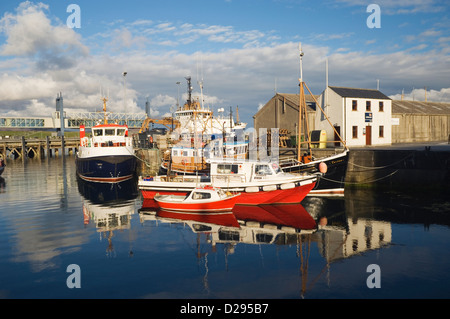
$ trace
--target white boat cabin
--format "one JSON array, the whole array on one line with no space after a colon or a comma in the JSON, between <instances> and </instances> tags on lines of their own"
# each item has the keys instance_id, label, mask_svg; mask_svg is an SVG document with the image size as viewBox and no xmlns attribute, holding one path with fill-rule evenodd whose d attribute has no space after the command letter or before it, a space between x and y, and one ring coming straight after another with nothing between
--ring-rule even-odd
<instances>
[{"instance_id":1,"label":"white boat cabin","mask_svg":"<svg viewBox=\"0 0 450 319\"><path fill-rule=\"evenodd\" d=\"M112 124L104 124L100 125L96 125L91 129L93 137L89 138L80 134L80 142L81 146L88 147L103 147L132 146L132 139L128 135L128 127L124 125ZM81 134L81 127L80 132Z\"/></svg>"},{"instance_id":2,"label":"white boat cabin","mask_svg":"<svg viewBox=\"0 0 450 319\"><path fill-rule=\"evenodd\" d=\"M282 176L291 175L283 172L278 164L274 162L248 161L210 161L210 174L216 179L221 177L228 178L235 176L246 182L250 182L260 180L278 179Z\"/></svg>"}]
</instances>

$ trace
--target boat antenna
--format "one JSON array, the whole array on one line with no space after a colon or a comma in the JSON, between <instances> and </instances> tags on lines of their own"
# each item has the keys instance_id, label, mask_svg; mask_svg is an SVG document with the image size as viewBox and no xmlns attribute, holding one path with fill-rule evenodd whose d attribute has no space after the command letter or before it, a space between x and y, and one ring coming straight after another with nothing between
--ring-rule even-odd
<instances>
[{"instance_id":1,"label":"boat antenna","mask_svg":"<svg viewBox=\"0 0 450 319\"><path fill-rule=\"evenodd\" d=\"M187 80L188 84L188 98L187 103L189 108L191 107L192 99L192 91L191 80L191 76L188 76L184 78Z\"/></svg>"},{"instance_id":2,"label":"boat antenna","mask_svg":"<svg viewBox=\"0 0 450 319\"><path fill-rule=\"evenodd\" d=\"M301 83L303 82L303 78L302 63L302 58L304 55L303 51L302 50L301 43L299 43L299 48L300 64L300 75L299 82Z\"/></svg>"},{"instance_id":3,"label":"boat antenna","mask_svg":"<svg viewBox=\"0 0 450 319\"><path fill-rule=\"evenodd\" d=\"M205 108L204 107L204 103L203 88L203 75L202 60L202 56L200 62L201 75L201 79L197 81L198 84L200 88L201 94L201 109ZM199 78L198 73L198 63L197 66L197 79Z\"/></svg>"}]
</instances>

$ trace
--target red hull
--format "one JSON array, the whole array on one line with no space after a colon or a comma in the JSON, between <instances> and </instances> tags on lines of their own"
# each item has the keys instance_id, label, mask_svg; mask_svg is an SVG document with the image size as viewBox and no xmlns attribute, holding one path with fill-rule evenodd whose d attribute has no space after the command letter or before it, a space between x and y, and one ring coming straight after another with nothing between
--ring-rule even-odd
<instances>
[{"instance_id":1,"label":"red hull","mask_svg":"<svg viewBox=\"0 0 450 319\"><path fill-rule=\"evenodd\" d=\"M155 212L158 217L171 219L178 220L195 221L201 223L213 224L230 227L234 227L239 228L240 226L235 216L232 211L228 212L210 213L196 213L174 212L163 210L159 208L156 201L148 199L144 199L142 207L142 211L146 211Z\"/></svg>"},{"instance_id":2,"label":"red hull","mask_svg":"<svg viewBox=\"0 0 450 319\"><path fill-rule=\"evenodd\" d=\"M164 210L160 210L156 213L158 217L172 219L176 220L195 221L201 223L209 224L213 224L222 226L239 228L240 226L236 218L232 212L214 213L193 213L173 212Z\"/></svg>"},{"instance_id":3,"label":"red hull","mask_svg":"<svg viewBox=\"0 0 450 319\"><path fill-rule=\"evenodd\" d=\"M238 196L235 205L259 205L282 204L287 204L300 203L314 187L316 183L314 182L305 185L301 185L291 189L267 191L262 191L251 193L242 192L240 196ZM172 194L183 195L187 195L188 191L155 191L142 189L141 191L144 199L154 199L154 195L168 195Z\"/></svg>"},{"instance_id":4,"label":"red hull","mask_svg":"<svg viewBox=\"0 0 450 319\"><path fill-rule=\"evenodd\" d=\"M312 217L301 204L290 204L286 205L269 205L249 207L238 206L233 209L234 214L238 220L249 221L257 221L263 224L271 224L281 226L292 227L301 230L311 230L316 229L317 225L315 221Z\"/></svg>"}]
</instances>

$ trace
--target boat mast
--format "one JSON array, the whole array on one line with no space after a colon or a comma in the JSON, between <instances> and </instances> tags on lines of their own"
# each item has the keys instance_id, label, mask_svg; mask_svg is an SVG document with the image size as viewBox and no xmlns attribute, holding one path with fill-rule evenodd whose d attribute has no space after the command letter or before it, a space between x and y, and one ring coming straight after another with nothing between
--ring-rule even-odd
<instances>
[{"instance_id":1,"label":"boat mast","mask_svg":"<svg viewBox=\"0 0 450 319\"><path fill-rule=\"evenodd\" d=\"M108 124L107 118L106 107L106 103L108 99L106 98L102 98L103 102L103 106L104 118L104 123L105 125Z\"/></svg>"},{"instance_id":2,"label":"boat mast","mask_svg":"<svg viewBox=\"0 0 450 319\"><path fill-rule=\"evenodd\" d=\"M305 141L308 140L308 150L309 148L308 156L310 153L311 145L308 136L308 130L309 130L308 126L306 108L306 104L304 92L303 70L302 69L302 58L304 54L301 47L301 43L299 43L300 68L300 72L299 85L300 89L299 96L299 116L298 133L299 139L298 143L297 160L301 162L301 148L302 140L301 142L302 124L302 118L304 117L306 126L305 129L306 130L305 137Z\"/></svg>"}]
</instances>

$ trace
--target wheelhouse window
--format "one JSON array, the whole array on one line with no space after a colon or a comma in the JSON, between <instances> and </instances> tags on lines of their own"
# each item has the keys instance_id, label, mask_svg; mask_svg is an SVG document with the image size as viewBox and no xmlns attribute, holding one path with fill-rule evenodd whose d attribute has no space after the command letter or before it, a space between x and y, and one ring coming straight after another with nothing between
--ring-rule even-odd
<instances>
[{"instance_id":1,"label":"wheelhouse window","mask_svg":"<svg viewBox=\"0 0 450 319\"><path fill-rule=\"evenodd\" d=\"M352 111L357 111L357 100L352 100Z\"/></svg>"},{"instance_id":2,"label":"wheelhouse window","mask_svg":"<svg viewBox=\"0 0 450 319\"><path fill-rule=\"evenodd\" d=\"M282 171L279 165L275 163L272 164L273 171L274 169L275 174L281 173Z\"/></svg>"},{"instance_id":3,"label":"wheelhouse window","mask_svg":"<svg viewBox=\"0 0 450 319\"><path fill-rule=\"evenodd\" d=\"M105 129L105 136L114 136L115 134L115 129Z\"/></svg>"},{"instance_id":4,"label":"wheelhouse window","mask_svg":"<svg viewBox=\"0 0 450 319\"><path fill-rule=\"evenodd\" d=\"M352 138L356 139L357 137L358 139L358 127L356 126L352 126Z\"/></svg>"},{"instance_id":5,"label":"wheelhouse window","mask_svg":"<svg viewBox=\"0 0 450 319\"><path fill-rule=\"evenodd\" d=\"M237 174L238 172L238 165L228 164L218 164L217 169L217 173L222 174L228 174L232 173Z\"/></svg>"},{"instance_id":6,"label":"wheelhouse window","mask_svg":"<svg viewBox=\"0 0 450 319\"><path fill-rule=\"evenodd\" d=\"M259 175L271 175L272 173L272 172L268 165L255 165L255 173Z\"/></svg>"},{"instance_id":7,"label":"wheelhouse window","mask_svg":"<svg viewBox=\"0 0 450 319\"><path fill-rule=\"evenodd\" d=\"M192 197L193 200L196 200L207 199L211 198L211 194L210 193L200 192L195 192Z\"/></svg>"},{"instance_id":8,"label":"wheelhouse window","mask_svg":"<svg viewBox=\"0 0 450 319\"><path fill-rule=\"evenodd\" d=\"M93 130L94 137L95 136L103 136L103 130L101 129L97 129Z\"/></svg>"},{"instance_id":9,"label":"wheelhouse window","mask_svg":"<svg viewBox=\"0 0 450 319\"><path fill-rule=\"evenodd\" d=\"M125 131L127 130L123 129L117 129L117 135L120 136L125 136Z\"/></svg>"}]
</instances>

